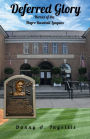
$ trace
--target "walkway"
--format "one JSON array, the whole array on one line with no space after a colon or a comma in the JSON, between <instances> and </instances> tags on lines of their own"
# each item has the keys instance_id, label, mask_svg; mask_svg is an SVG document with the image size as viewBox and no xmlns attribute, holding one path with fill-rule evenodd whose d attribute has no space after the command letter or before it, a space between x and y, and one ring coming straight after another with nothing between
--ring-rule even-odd
<instances>
[{"instance_id":1,"label":"walkway","mask_svg":"<svg viewBox=\"0 0 90 139\"><path fill-rule=\"evenodd\" d=\"M82 99L72 99L74 100L68 99L36 99L36 108L90 108L90 98L86 98ZM0 99L0 108L4 108L4 99Z\"/></svg>"}]
</instances>

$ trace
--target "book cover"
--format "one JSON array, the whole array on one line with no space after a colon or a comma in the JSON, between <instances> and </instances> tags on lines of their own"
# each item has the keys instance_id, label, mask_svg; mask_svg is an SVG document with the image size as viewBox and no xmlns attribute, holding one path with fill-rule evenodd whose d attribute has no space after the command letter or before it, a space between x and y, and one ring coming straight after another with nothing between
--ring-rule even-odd
<instances>
[{"instance_id":1,"label":"book cover","mask_svg":"<svg viewBox=\"0 0 90 139\"><path fill-rule=\"evenodd\" d=\"M6 1L4 0L0 0L0 138L7 139L29 139L27 138L36 139L47 139L45 138L54 139L60 139L64 138L71 139L90 139L90 38L90 7L89 0L33 0L10 0Z\"/></svg>"}]
</instances>

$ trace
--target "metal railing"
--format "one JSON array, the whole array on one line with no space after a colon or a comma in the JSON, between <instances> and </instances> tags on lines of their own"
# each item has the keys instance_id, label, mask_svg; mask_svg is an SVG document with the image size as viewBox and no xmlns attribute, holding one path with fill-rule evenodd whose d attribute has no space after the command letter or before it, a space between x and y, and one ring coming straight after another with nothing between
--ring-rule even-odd
<instances>
[{"instance_id":1,"label":"metal railing","mask_svg":"<svg viewBox=\"0 0 90 139\"><path fill-rule=\"evenodd\" d=\"M65 91L66 89L69 94L69 98L72 99L74 98L74 91L76 91L80 90L81 93L84 91L89 91L89 96L90 94L90 81L84 82L75 81L71 81L67 80L66 82L65 80ZM84 92L84 94L85 94L85 93ZM78 94L77 95L78 97ZM82 95L83 94L81 94L81 95Z\"/></svg>"},{"instance_id":2,"label":"metal railing","mask_svg":"<svg viewBox=\"0 0 90 139\"><path fill-rule=\"evenodd\" d=\"M73 93L72 82L70 81L65 81L65 91L66 89L69 94L69 98L72 99L73 99Z\"/></svg>"}]
</instances>

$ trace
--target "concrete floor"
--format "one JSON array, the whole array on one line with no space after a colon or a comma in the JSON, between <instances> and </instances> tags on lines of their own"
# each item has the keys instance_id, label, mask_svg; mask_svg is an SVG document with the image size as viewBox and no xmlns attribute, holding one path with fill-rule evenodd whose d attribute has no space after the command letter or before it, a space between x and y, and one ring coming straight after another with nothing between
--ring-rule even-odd
<instances>
[{"instance_id":1,"label":"concrete floor","mask_svg":"<svg viewBox=\"0 0 90 139\"><path fill-rule=\"evenodd\" d=\"M72 99L74 100L68 99L36 99L36 108L90 108L90 98L86 98L82 99L83 98L79 99ZM0 108L4 108L4 99L0 99Z\"/></svg>"}]
</instances>

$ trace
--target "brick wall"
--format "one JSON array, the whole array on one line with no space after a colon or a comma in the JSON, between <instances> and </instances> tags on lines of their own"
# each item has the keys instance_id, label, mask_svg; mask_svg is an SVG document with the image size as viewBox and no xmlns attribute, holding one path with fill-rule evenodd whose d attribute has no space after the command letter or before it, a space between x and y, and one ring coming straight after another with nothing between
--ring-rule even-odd
<instances>
[{"instance_id":1,"label":"brick wall","mask_svg":"<svg viewBox=\"0 0 90 139\"><path fill-rule=\"evenodd\" d=\"M23 54L23 43L18 43L16 44L6 44L5 49L5 67L12 67L14 70L15 71L14 74L19 74L20 72L20 66L24 63L24 59L17 59L17 54ZM72 71L72 76L73 80L76 80L78 77L78 69L80 66L80 57L81 53L85 53L85 44L77 43L67 43L67 45L69 50L69 54L74 54L75 56L75 58L71 59L67 59L67 63L71 65ZM46 58L48 59L44 59L40 58L42 59L27 59L29 64L32 66L38 66L40 63L41 62L46 60L52 63L54 67L55 66L59 66L64 63L64 59L53 59L55 58L50 59ZM58 50L59 54L62 54L62 43L59 43L58 46ZM31 43L29 44L30 50L30 54L34 53L33 52L33 44ZM39 53L42 54L42 44L44 43L39 43ZM52 45L53 44L49 43L49 54L52 54ZM11 63L10 61L11 59Z\"/></svg>"},{"instance_id":2,"label":"brick wall","mask_svg":"<svg viewBox=\"0 0 90 139\"><path fill-rule=\"evenodd\" d=\"M5 52L4 54L5 50L4 39L4 37L1 33L0 35L0 82L3 78L4 80L4 67L5 63L4 65L4 60Z\"/></svg>"},{"instance_id":3,"label":"brick wall","mask_svg":"<svg viewBox=\"0 0 90 139\"><path fill-rule=\"evenodd\" d=\"M86 51L87 63L88 75L90 81L90 31L89 31L86 36Z\"/></svg>"}]
</instances>

